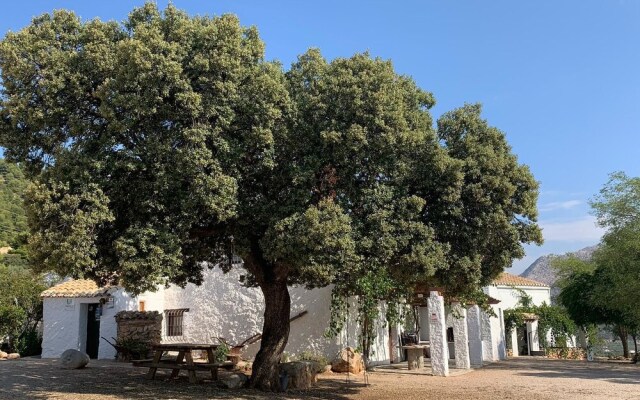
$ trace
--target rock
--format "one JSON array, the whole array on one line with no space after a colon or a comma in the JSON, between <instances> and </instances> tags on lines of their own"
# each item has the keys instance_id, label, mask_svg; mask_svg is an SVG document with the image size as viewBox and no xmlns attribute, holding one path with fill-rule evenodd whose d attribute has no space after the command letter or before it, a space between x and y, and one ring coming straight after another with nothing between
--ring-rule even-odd
<instances>
[{"instance_id":1,"label":"rock","mask_svg":"<svg viewBox=\"0 0 640 400\"><path fill-rule=\"evenodd\" d=\"M8 353L1 351L0 352L0 359L6 359L8 357Z\"/></svg>"},{"instance_id":2,"label":"rock","mask_svg":"<svg viewBox=\"0 0 640 400\"><path fill-rule=\"evenodd\" d=\"M336 354L334 359L331 364L331 368L333 372L349 372L355 374L361 373L363 369L363 365L362 356L354 351L351 347L346 347Z\"/></svg>"},{"instance_id":3,"label":"rock","mask_svg":"<svg viewBox=\"0 0 640 400\"><path fill-rule=\"evenodd\" d=\"M62 353L59 361L61 368L66 369L79 369L84 368L88 364L90 359L88 355L80 351L73 349L68 349Z\"/></svg>"},{"instance_id":4,"label":"rock","mask_svg":"<svg viewBox=\"0 0 640 400\"><path fill-rule=\"evenodd\" d=\"M7 359L9 360L13 360L21 358L19 353L10 353L7 355Z\"/></svg>"},{"instance_id":5,"label":"rock","mask_svg":"<svg viewBox=\"0 0 640 400\"><path fill-rule=\"evenodd\" d=\"M293 361L295 362L281 363L280 366L280 375L286 374L288 377L287 389L292 389L296 390L305 389L310 389L317 380L317 373L312 361Z\"/></svg>"},{"instance_id":6,"label":"rock","mask_svg":"<svg viewBox=\"0 0 640 400\"><path fill-rule=\"evenodd\" d=\"M232 373L227 375L219 377L219 381L222 386L231 389L235 389L240 388L245 386L249 378L245 374L239 373Z\"/></svg>"},{"instance_id":7,"label":"rock","mask_svg":"<svg viewBox=\"0 0 640 400\"><path fill-rule=\"evenodd\" d=\"M323 370L323 373L332 373L332 366L330 365L326 365Z\"/></svg>"}]
</instances>

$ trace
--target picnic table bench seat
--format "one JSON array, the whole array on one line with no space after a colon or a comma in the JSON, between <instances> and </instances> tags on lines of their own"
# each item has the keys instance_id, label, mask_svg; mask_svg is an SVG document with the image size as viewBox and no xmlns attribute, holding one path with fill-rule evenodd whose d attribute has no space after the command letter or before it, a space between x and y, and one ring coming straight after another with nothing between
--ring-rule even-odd
<instances>
[{"instance_id":1,"label":"picnic table bench seat","mask_svg":"<svg viewBox=\"0 0 640 400\"><path fill-rule=\"evenodd\" d=\"M214 362L194 362L192 354L192 350L203 350L207 352L208 360L214 360L214 352L218 346L210 344L176 343L170 344L161 344L153 345L154 359L137 360L132 363L134 367L148 367L147 379L154 379L157 369L172 369L171 378L176 378L181 370L187 370L190 383L197 383L195 371L210 371L212 380L217 380L217 372L219 368L232 369L234 364L230 361L218 363ZM178 351L178 358L162 359L163 354L168 351Z\"/></svg>"}]
</instances>

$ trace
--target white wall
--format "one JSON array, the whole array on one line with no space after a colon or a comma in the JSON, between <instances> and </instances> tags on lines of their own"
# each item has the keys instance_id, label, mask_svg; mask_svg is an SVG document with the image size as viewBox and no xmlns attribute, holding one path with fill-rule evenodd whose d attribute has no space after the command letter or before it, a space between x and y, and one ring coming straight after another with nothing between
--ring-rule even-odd
<instances>
[{"instance_id":1,"label":"white wall","mask_svg":"<svg viewBox=\"0 0 640 400\"><path fill-rule=\"evenodd\" d=\"M100 298L43 298L43 329L42 358L58 358L66 349L74 349L85 352L86 348L87 318L88 304L100 302ZM114 316L119 310L132 309L136 301L121 290L114 293L114 308L102 307L102 315L100 321L100 335L109 339L116 336L117 326ZM99 339L98 358L114 358L116 353L114 348L103 340ZM66 304L69 299L70 304Z\"/></svg>"},{"instance_id":2,"label":"white wall","mask_svg":"<svg viewBox=\"0 0 640 400\"><path fill-rule=\"evenodd\" d=\"M492 285L484 288L484 292L490 296L500 301L499 306L504 310L511 309L517 307L521 296L519 291L510 286L498 286ZM547 304L551 304L551 296L549 287L520 286L517 288L522 290L532 298L533 305L539 306L546 302Z\"/></svg>"},{"instance_id":3,"label":"white wall","mask_svg":"<svg viewBox=\"0 0 640 400\"><path fill-rule=\"evenodd\" d=\"M117 337L117 324L115 320L115 314L124 310L135 310L137 306L136 299L132 297L122 289L120 289L110 295L113 297L113 307L109 308L110 306L106 304L102 306L102 315L100 321L100 336L106 338L112 343L116 340L112 339ZM116 352L115 348L101 338L99 342L98 359L114 359L116 356Z\"/></svg>"},{"instance_id":4,"label":"white wall","mask_svg":"<svg viewBox=\"0 0 640 400\"><path fill-rule=\"evenodd\" d=\"M190 310L184 313L184 334L180 337L167 337L163 334L163 342L190 342L217 343L217 337L222 337L232 344L238 344L253 335L262 331L264 308L264 298L259 288L245 288L239 282L239 277L244 271L240 268L235 268L225 275L218 267L205 271L203 284L199 286L188 284L184 289L174 286L164 290L163 310L187 308ZM308 290L303 287L289 287L291 302L291 317L306 310L307 314L291 323L290 335L285 352L293 356L303 351L319 353L331 358L343 347L349 345L357 348L357 328L354 314L351 319L350 330L337 338L325 338L324 334L329 325L330 313L331 287ZM378 338L373 349L372 362L388 361L390 357L388 345L388 329L382 324L378 325ZM146 309L150 310L159 303L146 294L139 300L146 299ZM260 341L247 348L244 354L248 356L255 355L259 349Z\"/></svg>"},{"instance_id":5,"label":"white wall","mask_svg":"<svg viewBox=\"0 0 640 400\"><path fill-rule=\"evenodd\" d=\"M43 331L42 354L42 358L50 358L59 357L62 352L67 349L81 349L79 337L80 311L80 303L76 299L72 299L72 304L65 308L67 299L63 298L43 298Z\"/></svg>"},{"instance_id":6,"label":"white wall","mask_svg":"<svg viewBox=\"0 0 640 400\"><path fill-rule=\"evenodd\" d=\"M484 292L490 296L500 301L498 305L492 306L496 314L500 316L500 327L493 327L492 329L500 333L500 337L496 345L497 354L499 359L506 359L506 342L504 328L504 323L502 315L503 310L512 309L517 307L521 297L521 292L510 286L498 285L492 285L484 288ZM532 300L533 305L539 306L544 303L551 304L551 295L549 287L523 286L516 287L525 292ZM537 323L536 322L534 335L536 338L534 346L539 348L538 341ZM517 349L517 342L511 346ZM517 357L517 350L516 350L513 355ZM527 323L528 329L531 329ZM500 314L497 313L500 309Z\"/></svg>"},{"instance_id":7,"label":"white wall","mask_svg":"<svg viewBox=\"0 0 640 400\"><path fill-rule=\"evenodd\" d=\"M203 284L199 286L188 284L184 289L173 285L168 288L159 287L156 292L146 292L135 298L120 290L112 294L114 301L114 308L104 306L100 324L100 335L110 340L117 335L117 325L114 317L117 312L124 310L137 310L139 301L145 301L145 311L163 311L173 309L188 308L183 317L183 337L166 337L166 321L163 320L163 342L185 342L218 343L217 337L222 337L232 344L238 344L251 336L262 331L264 304L263 296L259 288L245 288L238 282L243 270L237 267L226 275L218 268L205 271ZM336 338L328 338L324 336L330 321L331 287L309 290L302 287L290 287L289 291L291 298L291 317L306 310L307 314L292 322L286 352L292 356L307 351L322 354L330 359L342 348L348 346L357 348L359 327L356 322L357 318L355 301L350 302L351 313L349 327ZM64 350L72 348L84 351L86 342L86 303L99 303L99 298L72 298L74 308L65 308L66 298L44 298L44 311L43 357L58 357ZM381 305L381 317L377 325L377 337L372 347L371 364L390 362L389 335L384 319L385 306ZM116 353L112 346L100 338L98 358L113 359ZM258 342L247 348L244 354L250 357L256 354L260 346Z\"/></svg>"}]
</instances>

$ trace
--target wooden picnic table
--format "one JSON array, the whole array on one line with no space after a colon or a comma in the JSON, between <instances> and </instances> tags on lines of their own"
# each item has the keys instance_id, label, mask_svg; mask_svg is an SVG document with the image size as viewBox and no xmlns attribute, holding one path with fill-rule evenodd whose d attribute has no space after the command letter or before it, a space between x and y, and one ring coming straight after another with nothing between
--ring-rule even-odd
<instances>
[{"instance_id":1,"label":"wooden picnic table","mask_svg":"<svg viewBox=\"0 0 640 400\"><path fill-rule=\"evenodd\" d=\"M138 360L133 362L135 367L148 367L147 379L154 379L158 368L168 369L172 369L171 378L176 378L179 374L180 370L187 370L190 383L197 383L196 370L206 371L210 371L212 380L217 380L217 372L218 368L226 368L233 367L231 362L216 363L214 353L218 346L213 344L173 343L168 344L157 344L152 346L154 356L152 360ZM192 352L195 350L206 351L208 358L208 363L194 362ZM170 351L178 352L177 358L162 359L163 354Z\"/></svg>"}]
</instances>

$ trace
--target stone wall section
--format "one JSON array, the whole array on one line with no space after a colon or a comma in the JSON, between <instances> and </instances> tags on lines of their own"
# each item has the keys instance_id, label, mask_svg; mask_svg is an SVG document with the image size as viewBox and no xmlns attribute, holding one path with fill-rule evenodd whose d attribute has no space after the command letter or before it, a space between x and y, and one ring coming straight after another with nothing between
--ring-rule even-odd
<instances>
[{"instance_id":1,"label":"stone wall section","mask_svg":"<svg viewBox=\"0 0 640 400\"><path fill-rule=\"evenodd\" d=\"M153 311L146 312L142 311L122 311L116 314L115 318L117 325L117 337L118 341L126 339L138 340L155 344L161 343L162 337L162 324L163 316L159 312Z\"/></svg>"}]
</instances>

